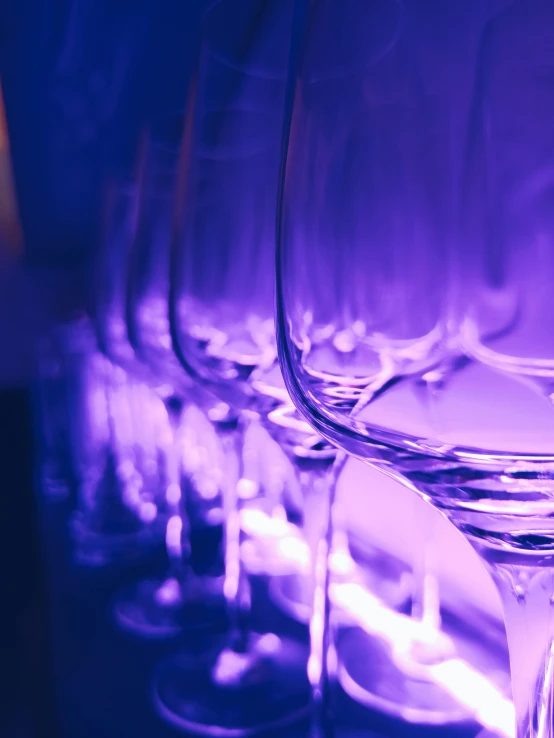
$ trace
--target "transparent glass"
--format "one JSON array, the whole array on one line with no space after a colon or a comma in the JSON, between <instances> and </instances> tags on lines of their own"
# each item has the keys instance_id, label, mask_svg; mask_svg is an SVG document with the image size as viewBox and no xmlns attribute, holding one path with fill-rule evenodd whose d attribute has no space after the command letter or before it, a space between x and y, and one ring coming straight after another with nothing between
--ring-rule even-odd
<instances>
[{"instance_id":1,"label":"transparent glass","mask_svg":"<svg viewBox=\"0 0 554 738\"><path fill-rule=\"evenodd\" d=\"M178 414L184 398L190 396L192 383L175 358L170 334L168 300L169 290L169 255L180 143L183 134L184 114L178 114L156 121L144 132L140 149L140 190L136 232L128 251L124 269L122 306L129 342L138 360L148 369L159 392L168 399L173 398L174 416Z\"/></svg>"},{"instance_id":2,"label":"transparent glass","mask_svg":"<svg viewBox=\"0 0 554 738\"><path fill-rule=\"evenodd\" d=\"M550 128L554 91L550 74L554 7L544 0L475 6L469 2L434 61L443 79L439 96L431 81L428 51L418 30L416 4L391 0L372 3L311 2L295 79L278 226L278 335L283 374L293 401L318 432L347 451L398 477L443 512L476 549L491 572L503 602L509 645L518 738L552 736L552 599L553 591L552 480L554 416L552 412L552 282L551 161L554 153ZM472 74L464 87L449 55L476 10L480 12L477 52L458 60ZM332 53L327 38L339 39Z\"/></svg>"},{"instance_id":3,"label":"transparent glass","mask_svg":"<svg viewBox=\"0 0 554 738\"><path fill-rule=\"evenodd\" d=\"M130 420L132 411L132 382L122 369L115 367L101 354L92 351L80 357L69 399L72 408L69 417L69 453L74 471L76 492L75 511L70 524L75 544L75 556L80 563L92 566L101 566L135 557L163 540L163 503L160 499L155 479L159 470L156 466L147 473L144 464L148 445L145 438L132 433Z\"/></svg>"},{"instance_id":4,"label":"transparent glass","mask_svg":"<svg viewBox=\"0 0 554 738\"><path fill-rule=\"evenodd\" d=\"M139 185L141 173L140 169L129 182L112 180L105 184L101 229L94 278L94 307L93 318L96 336L100 350L116 364L131 370L136 374L142 366L137 361L127 335L125 303L127 267L130 253L138 225L138 213L140 198L140 190ZM143 376L147 376L146 368L142 367Z\"/></svg>"},{"instance_id":5,"label":"transparent glass","mask_svg":"<svg viewBox=\"0 0 554 738\"><path fill-rule=\"evenodd\" d=\"M310 699L308 636L304 642L275 633L254 632L250 614L251 592L243 555L247 533L243 523L252 507L261 508L271 517L277 509L273 487L250 477L251 441L258 422L279 402L271 392L261 391L259 386L277 366L274 320L274 230L280 151L280 140L292 2L217 2L206 15L184 133L172 243L170 295L170 321L175 352L186 372L221 402L209 413L226 452L228 468L224 497L225 533L225 591L230 621L228 636L201 666L178 656L161 665L155 685L158 708L166 719L186 729L213 735L258 735L293 722L308 712Z\"/></svg>"},{"instance_id":6,"label":"transparent glass","mask_svg":"<svg viewBox=\"0 0 554 738\"><path fill-rule=\"evenodd\" d=\"M127 391L132 432L136 443L126 462L140 486L151 489L156 499L156 516L165 524L165 546L168 562L167 570L158 577L139 580L117 594L114 601L114 613L117 623L125 629L145 638L171 638L183 630L221 629L224 621L221 593L211 578L196 578L190 565L191 551L187 505L194 507L193 495L183 493L192 489L183 456L182 431L183 406L191 391L192 382L172 357L168 319L168 248L171 219L171 199L174 193L178 148L166 149L145 135L142 140L133 181L129 184L113 183L109 186L97 272L96 333L102 350L114 363L114 372L125 373L134 378ZM159 300L149 312L144 310L145 300L135 300L136 294L143 295L142 264L144 253L149 260L149 278L156 287ZM141 339L145 312L149 315L147 335L149 351ZM156 262L157 269L151 269L154 254L165 255L167 259ZM112 402L114 419L121 415L121 406ZM153 480L151 470L156 468L158 476Z\"/></svg>"}]
</instances>

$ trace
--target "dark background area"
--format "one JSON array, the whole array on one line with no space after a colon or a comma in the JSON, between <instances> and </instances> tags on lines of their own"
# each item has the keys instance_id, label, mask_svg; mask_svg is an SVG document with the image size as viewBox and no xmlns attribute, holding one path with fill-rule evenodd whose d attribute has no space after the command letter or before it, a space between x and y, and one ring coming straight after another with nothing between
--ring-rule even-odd
<instances>
[{"instance_id":1,"label":"dark background area","mask_svg":"<svg viewBox=\"0 0 554 738\"><path fill-rule=\"evenodd\" d=\"M120 0L114 3L107 0L3 0L0 9L0 74L9 128L18 197L28 253L34 261L66 268L82 263L94 247L100 201L101 184L107 177L129 171L141 127L158 116L183 108L199 22L206 0Z\"/></svg>"}]
</instances>

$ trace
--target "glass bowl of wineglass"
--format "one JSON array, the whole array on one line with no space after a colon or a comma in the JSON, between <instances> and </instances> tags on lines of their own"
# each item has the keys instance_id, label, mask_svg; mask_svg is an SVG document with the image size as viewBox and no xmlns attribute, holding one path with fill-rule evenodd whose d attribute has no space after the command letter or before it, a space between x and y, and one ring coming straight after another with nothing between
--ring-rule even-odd
<instances>
[{"instance_id":1,"label":"glass bowl of wineglass","mask_svg":"<svg viewBox=\"0 0 554 738\"><path fill-rule=\"evenodd\" d=\"M554 456L554 416L551 411L554 368L552 281L554 258L551 166L554 150L548 124L554 109L554 88L546 71L552 60L553 9L546 1L513 2L487 19L479 35L469 105L457 107L454 90L437 101L427 82L411 4L398 2L336 4L322 0L298 15L298 38L288 94L277 250L277 323L282 371L292 400L314 428L325 438L400 480L440 510L470 542L492 575L502 600L508 638L518 738L552 734L552 602L554 553L552 479ZM394 653L419 681L435 678L456 661L437 635ZM332 29L339 40L332 54L323 42ZM503 713L504 724L486 726L510 732L509 713Z\"/></svg>"}]
</instances>

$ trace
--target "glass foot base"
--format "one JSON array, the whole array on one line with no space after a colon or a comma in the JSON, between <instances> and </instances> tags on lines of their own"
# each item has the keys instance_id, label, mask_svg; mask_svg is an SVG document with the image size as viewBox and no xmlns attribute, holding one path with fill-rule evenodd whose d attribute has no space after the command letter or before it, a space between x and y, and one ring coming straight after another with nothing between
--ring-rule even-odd
<instances>
[{"instance_id":1,"label":"glass foot base","mask_svg":"<svg viewBox=\"0 0 554 738\"><path fill-rule=\"evenodd\" d=\"M306 673L308 645L269 633L251 635L247 653L238 653L224 648L196 657L185 654L171 658L161 664L155 677L154 688L154 700L161 718L179 728L192 733L220 738L241 738L247 736L264 736L268 732L294 723L308 713L310 701L310 688Z\"/></svg>"},{"instance_id":2,"label":"glass foot base","mask_svg":"<svg viewBox=\"0 0 554 738\"><path fill-rule=\"evenodd\" d=\"M225 627L226 620L224 601L220 590L219 595L207 586L200 591L191 592L186 588L184 598L178 581L173 579L148 579L132 585L119 593L113 605L113 614L118 625L125 630L144 638L153 639L164 639L173 637L182 632L192 632L209 630L220 631Z\"/></svg>"},{"instance_id":3,"label":"glass foot base","mask_svg":"<svg viewBox=\"0 0 554 738\"><path fill-rule=\"evenodd\" d=\"M340 684L350 697L367 707L414 724L429 725L445 725L472 719L475 699L471 684L467 685L467 699L464 705L464 685L460 684L459 697L455 697L436 680L425 678L425 665L412 669L404 669L393 653L392 644L357 627L344 629L338 639L338 676ZM479 674L489 676L495 684L504 680L504 687L509 690L509 683L505 665L500 654L487 651L486 643L469 634L446 631L454 647L446 658L462 660Z\"/></svg>"}]
</instances>

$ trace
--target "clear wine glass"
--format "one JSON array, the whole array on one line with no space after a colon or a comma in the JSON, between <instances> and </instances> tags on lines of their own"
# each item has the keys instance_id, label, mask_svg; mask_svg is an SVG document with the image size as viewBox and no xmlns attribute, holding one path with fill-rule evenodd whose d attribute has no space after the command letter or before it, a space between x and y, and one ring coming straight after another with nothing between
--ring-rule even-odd
<instances>
[{"instance_id":1,"label":"clear wine glass","mask_svg":"<svg viewBox=\"0 0 554 738\"><path fill-rule=\"evenodd\" d=\"M551 588L551 544L547 521L552 416L537 387L547 396L549 364L548 344L549 316L546 294L538 289L548 273L549 236L545 192L549 185L542 162L550 160L546 134L550 100L540 64L527 64L528 58L544 61L549 46L539 29L551 22L547 3L514 3L486 23L477 58L477 79L470 120L456 104L454 83L451 96L433 97L424 72L425 51L415 30L414 4L387 0L375 3L317 1L297 4L305 33L298 51L290 94L278 227L277 286L279 354L286 385L296 406L322 436L406 483L451 518L489 565L503 599L512 656L512 677L520 737L550 734L550 693L545 694L551 636L542 641L532 623L545 628ZM434 637L402 651L401 664L421 684L436 685L442 669L456 661L452 640L436 629ZM494 660L475 649L470 660L493 679ZM522 84L514 88L511 75L520 68ZM448 71L447 48L436 59ZM524 622L531 626L525 643ZM450 29L455 41L459 28Z\"/></svg>"},{"instance_id":2,"label":"clear wine glass","mask_svg":"<svg viewBox=\"0 0 554 738\"><path fill-rule=\"evenodd\" d=\"M124 340L119 342L119 353L129 353L136 372L147 377L154 394L148 407L142 402L137 405L143 417L136 417L136 427L146 434L152 421L160 412L166 422L155 438L163 458L163 479L159 481L166 517L166 546L168 569L162 576L138 582L119 594L114 605L115 618L126 629L150 637L171 637L182 630L221 629L223 622L221 587L215 577L196 577L191 566L190 528L187 510L194 509L195 499L190 464L197 450L190 445L184 450L185 423L193 422L194 414L183 410L190 402L193 384L173 356L168 322L168 256L171 213L178 159L178 144L182 129L183 116L176 115L155 123L143 138L139 182L129 201L129 208L136 208L132 227L116 246L122 257L121 271L117 275L118 309L111 314L121 321ZM202 394L200 388L195 388L196 400ZM214 505L221 495L211 495ZM217 458L212 463L217 468Z\"/></svg>"},{"instance_id":3,"label":"clear wine glass","mask_svg":"<svg viewBox=\"0 0 554 738\"><path fill-rule=\"evenodd\" d=\"M135 463L136 441L129 432L130 424L129 381L123 372L118 373L104 356L93 350L81 358L75 383L70 392L71 410L69 418L69 448L76 479L75 510L71 520L71 531L75 544L75 556L80 563L95 566L102 566L142 555L162 541L155 490L143 484Z\"/></svg>"},{"instance_id":4,"label":"clear wine glass","mask_svg":"<svg viewBox=\"0 0 554 738\"><path fill-rule=\"evenodd\" d=\"M117 422L125 409L129 415L130 442L124 459L117 458L117 468L124 466L143 496L148 495L161 530L168 559L168 569L161 576L141 579L118 592L114 599L113 610L116 621L124 629L146 638L171 638L183 629L196 630L223 625L221 597L207 586L202 590L189 565L191 551L187 513L181 491L189 487L179 434L183 403L193 384L181 370L179 377L171 376L171 385L162 381L158 372L135 350L128 327L129 309L127 293L133 254L145 242L155 241L155 247L164 248L160 230L169 227L170 217L164 201L173 194L170 181L176 170L176 158L172 164L145 136L140 147L135 174L131 182L113 183L109 186L100 252L98 257L95 324L98 340L111 376L119 379L117 391L110 380L106 397L110 406L110 416ZM154 195L153 189L164 181L164 196Z\"/></svg>"},{"instance_id":5,"label":"clear wine glass","mask_svg":"<svg viewBox=\"0 0 554 738\"><path fill-rule=\"evenodd\" d=\"M228 457L224 494L225 536L225 593L231 625L225 641L196 660L178 655L161 664L155 679L155 699L161 715L172 723L200 734L231 736L261 734L291 723L307 713L311 696L307 671L309 653L307 634L305 642L274 633L255 632L250 613L251 593L242 555L242 520L247 506L264 504L271 515L271 494L248 477L248 438L261 417L275 404L275 399L254 390L252 374L276 366L274 315L274 223L280 151L280 141L291 3L230 2L226 0L215 4L206 16L184 138L173 235L170 294L170 320L175 351L182 365L196 381L220 399L220 406L209 413Z\"/></svg>"}]
</instances>

